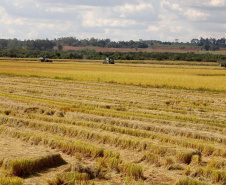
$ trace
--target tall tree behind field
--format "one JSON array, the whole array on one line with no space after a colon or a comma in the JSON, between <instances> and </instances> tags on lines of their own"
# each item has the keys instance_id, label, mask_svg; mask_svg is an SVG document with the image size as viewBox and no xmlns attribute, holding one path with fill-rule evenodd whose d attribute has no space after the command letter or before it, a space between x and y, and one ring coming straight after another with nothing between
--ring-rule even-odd
<instances>
[{"instance_id":1,"label":"tall tree behind field","mask_svg":"<svg viewBox=\"0 0 226 185\"><path fill-rule=\"evenodd\" d=\"M15 39L0 39L0 49L21 49L23 46L23 41L20 41L14 38Z\"/></svg>"},{"instance_id":2,"label":"tall tree behind field","mask_svg":"<svg viewBox=\"0 0 226 185\"><path fill-rule=\"evenodd\" d=\"M25 49L34 50L39 50L41 51L46 50L44 51L48 50L52 50L55 45L51 40L50 42L47 38L46 40L30 40L24 41L24 43Z\"/></svg>"}]
</instances>

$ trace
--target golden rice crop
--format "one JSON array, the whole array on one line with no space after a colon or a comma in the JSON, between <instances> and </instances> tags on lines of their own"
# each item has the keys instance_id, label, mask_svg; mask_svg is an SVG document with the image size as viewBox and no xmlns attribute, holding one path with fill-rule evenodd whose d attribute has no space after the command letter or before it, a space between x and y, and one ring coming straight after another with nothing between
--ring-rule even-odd
<instances>
[{"instance_id":1,"label":"golden rice crop","mask_svg":"<svg viewBox=\"0 0 226 185\"><path fill-rule=\"evenodd\" d=\"M139 130L132 130L133 133L137 131L139 136L149 138L153 140L156 139L162 142L161 145L157 146L150 144L150 141L146 140L125 138L112 136L107 133L101 133L94 132L90 130L87 130L87 128L78 126L74 127L67 127L67 125L63 125L54 123L47 123L37 122L30 120L6 118L0 116L0 124L4 124L6 123L10 125L18 125L22 126L23 125L27 127L34 128L38 130L61 134L68 136L78 137L91 140L94 139L106 143L114 144L123 148L127 148L140 149L144 150L149 149L149 150L155 148L154 152L163 155L168 152L169 154L169 149L162 146L162 143L170 143L175 144L175 143L179 146L194 148L199 150L205 154L210 155L214 153L216 155L225 156L226 152L224 149L216 148L206 143L198 143L194 141L189 141L179 138L172 136L157 135L151 132L148 132L144 135L139 134ZM189 164L193 155L190 151L189 153L182 157L182 159L187 158L186 155L189 158L181 161ZM128 128L128 133L123 130L125 129L118 128L117 130L113 129L110 129L111 132L116 132L131 135ZM174 153L176 151L172 150L170 151ZM137 136L137 134L132 134L133 135Z\"/></svg>"},{"instance_id":2,"label":"golden rice crop","mask_svg":"<svg viewBox=\"0 0 226 185\"><path fill-rule=\"evenodd\" d=\"M6 139L18 140L18 144L32 145L32 153L42 147L59 152L63 152L62 157L70 158L67 165L50 170L58 170L68 166L64 171L64 176L53 176L48 183L67 183L69 179L72 184L106 183L113 184L174 184L179 179L178 184L223 184L225 179L226 135L226 107L225 90L220 90L218 80L222 80L221 84L225 84L225 69L217 66L181 66L149 64L145 65L131 64L101 65L97 63L79 63L65 62L41 63L17 60L16 61L0 62L0 103L0 143L4 147L0 151L0 169L7 175L16 175L25 176L39 170L33 169L34 164L33 157L14 160L10 153L7 160L4 156L4 150L8 148ZM202 87L206 82L213 85L206 88ZM167 82L161 86L161 80ZM9 170L15 165L14 171ZM44 156L49 154L44 154L36 157ZM4 170L7 162L8 168ZM73 161L79 161L80 165ZM199 80L200 84L194 81ZM54 175L61 172L57 171Z\"/></svg>"},{"instance_id":3,"label":"golden rice crop","mask_svg":"<svg viewBox=\"0 0 226 185\"><path fill-rule=\"evenodd\" d=\"M64 185L69 184L67 185L71 184L72 185L77 184L90 185L93 183L89 182L88 183L89 178L88 174L84 173L64 172L66 173L58 174L57 174L54 180L49 180L47 181L48 185L49 185L66 184Z\"/></svg>"},{"instance_id":4,"label":"golden rice crop","mask_svg":"<svg viewBox=\"0 0 226 185\"><path fill-rule=\"evenodd\" d=\"M47 168L56 166L61 165L66 163L59 154L54 154L56 155L50 155L35 159L21 159L6 161L3 164L4 168L8 170L9 173L14 175L16 176L23 177L44 169Z\"/></svg>"},{"instance_id":5,"label":"golden rice crop","mask_svg":"<svg viewBox=\"0 0 226 185\"><path fill-rule=\"evenodd\" d=\"M189 178L183 178L179 180L175 185L211 185L209 183L203 182L195 179Z\"/></svg>"},{"instance_id":6,"label":"golden rice crop","mask_svg":"<svg viewBox=\"0 0 226 185\"><path fill-rule=\"evenodd\" d=\"M22 185L23 183L23 179L22 179L18 177L0 177L0 184L3 185Z\"/></svg>"},{"instance_id":7,"label":"golden rice crop","mask_svg":"<svg viewBox=\"0 0 226 185\"><path fill-rule=\"evenodd\" d=\"M36 76L53 78L66 79L78 80L87 81L97 81L115 83L140 85L144 86L161 87L166 87L184 89L194 89L218 91L226 91L226 74L225 70L218 70L214 69L210 70L202 69L194 69L166 68L144 67L118 66L120 65L111 66L98 64L87 65L89 64L73 63L69 63L65 64L61 63L52 64L34 63L12 62L6 62L0 61L0 73L5 74L28 76Z\"/></svg>"}]
</instances>

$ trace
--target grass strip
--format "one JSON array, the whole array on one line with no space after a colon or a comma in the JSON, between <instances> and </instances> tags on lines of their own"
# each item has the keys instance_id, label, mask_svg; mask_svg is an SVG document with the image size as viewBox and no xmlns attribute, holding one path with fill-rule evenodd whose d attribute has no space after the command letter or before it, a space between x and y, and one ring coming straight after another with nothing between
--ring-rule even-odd
<instances>
[{"instance_id":1,"label":"grass strip","mask_svg":"<svg viewBox=\"0 0 226 185\"><path fill-rule=\"evenodd\" d=\"M209 179L214 183L219 183L225 185L226 183L226 171L224 170L217 170L207 167L208 168L200 167L191 175L194 177L203 177Z\"/></svg>"},{"instance_id":2,"label":"grass strip","mask_svg":"<svg viewBox=\"0 0 226 185\"><path fill-rule=\"evenodd\" d=\"M23 159L9 160L4 162L3 165L4 169L8 171L11 174L15 176L24 177L35 173L44 169L50 168L62 165L67 163L63 160L63 159L60 154L52 154L54 155L49 155L42 157L34 159Z\"/></svg>"},{"instance_id":3,"label":"grass strip","mask_svg":"<svg viewBox=\"0 0 226 185\"><path fill-rule=\"evenodd\" d=\"M17 100L27 102L25 101L34 102L38 102L47 104L56 107L60 110L64 112L69 112L67 111L84 113L102 116L106 116L114 118L119 118L137 120L142 121L146 119L156 119L173 121L190 122L194 124L202 124L224 128L226 128L226 121L213 120L205 119L200 119L193 116L177 115L173 117L169 114L159 115L149 114L151 113L147 114L140 112L133 112L117 110L113 110L109 109L101 108L95 105L91 105L87 103L77 102L63 102L50 99L45 99L38 97L39 96L35 97L26 96L0 93L0 96L12 98Z\"/></svg>"},{"instance_id":4,"label":"grass strip","mask_svg":"<svg viewBox=\"0 0 226 185\"><path fill-rule=\"evenodd\" d=\"M33 132L21 132L16 130L16 129L4 127L5 126L0 126L0 134L8 135L11 137L20 139L27 142L31 142L36 145L41 143L52 148L53 149L58 149L64 153L71 155L76 155L76 153L80 153L82 155L87 158L92 157L93 159L98 158L103 158L111 162L110 158L120 159L120 154L109 150L105 150L104 148L100 148L90 144L78 141L72 140L70 140L64 137L48 135L39 133L38 135ZM129 174L130 168L124 168L123 172L127 175L128 175L137 179L137 174L141 173L142 174L144 173L139 166L132 163L129 163L135 168L134 173L130 172ZM127 164L122 162L118 165L123 167ZM136 172L136 168L143 172L142 173L140 172ZM119 168L121 167L116 167Z\"/></svg>"},{"instance_id":5,"label":"grass strip","mask_svg":"<svg viewBox=\"0 0 226 185\"><path fill-rule=\"evenodd\" d=\"M115 144L117 146L128 149L128 148L142 150L153 150L157 154L164 155L170 152L175 155L178 152L174 149L170 149L170 147L161 146L161 145L156 146L148 140L140 139L139 138L135 139L123 138L119 136L110 136L109 134L105 133L94 132L86 129L83 127L78 126L74 127L69 127L65 125L54 123L38 122L34 121L15 118L5 117L0 118L0 124L9 124L13 126L22 125L26 127L37 129L43 131L47 131L53 133L66 135L72 137L77 137L92 140L92 139L97 140L103 143ZM163 143L169 143L175 145L182 146L182 147L195 149L200 151L207 155L226 156L226 151L222 148L217 148L213 146L206 143L200 143L179 138L175 138L167 135L165 136L160 135L156 135L153 133L146 132L146 135L138 130L130 130L129 128L127 133L127 129L119 128L118 126L117 130L109 130L112 132L116 132L129 135L140 137L146 137L150 139L155 139ZM137 135L132 133L141 133Z\"/></svg>"},{"instance_id":6,"label":"grass strip","mask_svg":"<svg viewBox=\"0 0 226 185\"><path fill-rule=\"evenodd\" d=\"M177 182L176 183L175 185L211 185L208 183L204 182L194 179L186 177L185 177L181 179Z\"/></svg>"},{"instance_id":7,"label":"grass strip","mask_svg":"<svg viewBox=\"0 0 226 185\"><path fill-rule=\"evenodd\" d=\"M23 183L23 179L22 179L18 177L0 177L0 185L22 185Z\"/></svg>"},{"instance_id":8,"label":"grass strip","mask_svg":"<svg viewBox=\"0 0 226 185\"><path fill-rule=\"evenodd\" d=\"M93 182L89 182L89 178L90 179L88 174L86 173L81 173L69 172L65 172L61 174L57 174L54 180L49 180L47 181L48 185L61 185L59 184L66 185L74 185L78 184L87 185L91 185L95 184Z\"/></svg>"}]
</instances>

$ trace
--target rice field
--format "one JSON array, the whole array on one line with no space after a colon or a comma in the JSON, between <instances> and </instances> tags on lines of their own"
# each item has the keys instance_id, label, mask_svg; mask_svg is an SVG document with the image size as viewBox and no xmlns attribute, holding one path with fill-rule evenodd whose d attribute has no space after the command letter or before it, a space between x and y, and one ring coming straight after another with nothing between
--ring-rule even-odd
<instances>
[{"instance_id":1,"label":"rice field","mask_svg":"<svg viewBox=\"0 0 226 185\"><path fill-rule=\"evenodd\" d=\"M123 184L134 185L139 184L192 185L226 184L226 69L215 66L180 65L138 64L115 63L117 65L105 65L88 62L67 62L41 63L34 61L19 60L15 61L7 61L1 60L0 66L0 184L45 184L49 185L64 184Z\"/></svg>"},{"instance_id":2,"label":"rice field","mask_svg":"<svg viewBox=\"0 0 226 185\"><path fill-rule=\"evenodd\" d=\"M194 66L178 65L174 66L164 65L127 65L123 64L109 65L94 64L90 63L68 62L57 62L53 64L36 62L22 61L24 62L0 61L0 74L8 74L22 76L41 77L45 77L59 79L66 79L82 81L93 81L123 84L128 85L137 85L145 87L167 87L177 89L185 89L219 91L226 91L226 83L225 79L226 75L225 69L217 66Z\"/></svg>"}]
</instances>

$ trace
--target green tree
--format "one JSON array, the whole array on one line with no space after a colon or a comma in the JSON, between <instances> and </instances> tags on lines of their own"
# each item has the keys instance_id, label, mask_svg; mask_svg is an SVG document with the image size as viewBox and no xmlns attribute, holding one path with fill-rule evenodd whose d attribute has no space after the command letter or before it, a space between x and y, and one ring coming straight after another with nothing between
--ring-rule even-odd
<instances>
[{"instance_id":1,"label":"green tree","mask_svg":"<svg viewBox=\"0 0 226 185\"><path fill-rule=\"evenodd\" d=\"M63 47L60 43L58 46L57 46L59 51L62 51Z\"/></svg>"},{"instance_id":2,"label":"green tree","mask_svg":"<svg viewBox=\"0 0 226 185\"><path fill-rule=\"evenodd\" d=\"M210 47L211 46L207 43L205 43L203 47L206 51L209 51Z\"/></svg>"}]
</instances>

